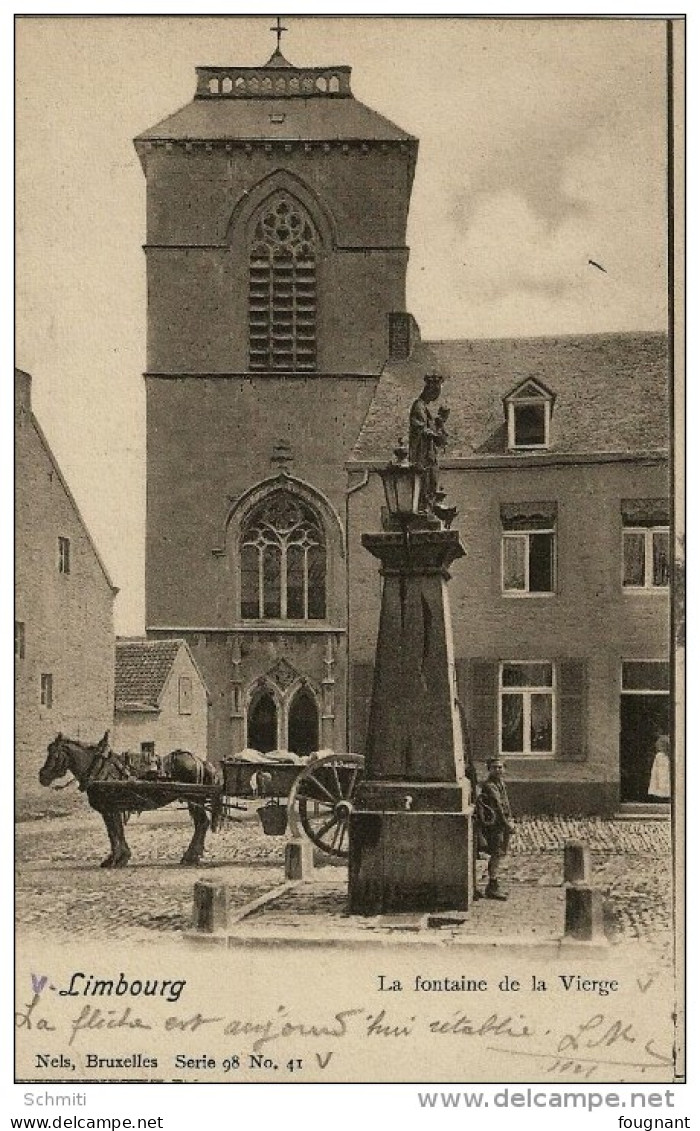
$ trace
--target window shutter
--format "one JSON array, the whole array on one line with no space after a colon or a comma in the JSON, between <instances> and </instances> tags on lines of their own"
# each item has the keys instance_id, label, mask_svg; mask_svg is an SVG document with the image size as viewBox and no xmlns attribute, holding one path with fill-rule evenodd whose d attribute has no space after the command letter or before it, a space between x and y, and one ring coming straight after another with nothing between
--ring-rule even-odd
<instances>
[{"instance_id":1,"label":"window shutter","mask_svg":"<svg viewBox=\"0 0 700 1131\"><path fill-rule=\"evenodd\" d=\"M352 666L351 687L350 750L364 755L365 751L370 707L373 686L374 668L373 663L359 662L354 662Z\"/></svg>"},{"instance_id":2,"label":"window shutter","mask_svg":"<svg viewBox=\"0 0 700 1131\"><path fill-rule=\"evenodd\" d=\"M579 659L561 660L558 665L558 729L557 756L563 759L582 762L586 758L587 730L586 696L587 682L586 661Z\"/></svg>"},{"instance_id":3,"label":"window shutter","mask_svg":"<svg viewBox=\"0 0 700 1131\"><path fill-rule=\"evenodd\" d=\"M470 731L472 758L476 761L484 761L498 753L497 727L498 709L498 662L493 660L474 659L469 663L469 694L466 708ZM458 667L458 680L461 674Z\"/></svg>"}]
</instances>

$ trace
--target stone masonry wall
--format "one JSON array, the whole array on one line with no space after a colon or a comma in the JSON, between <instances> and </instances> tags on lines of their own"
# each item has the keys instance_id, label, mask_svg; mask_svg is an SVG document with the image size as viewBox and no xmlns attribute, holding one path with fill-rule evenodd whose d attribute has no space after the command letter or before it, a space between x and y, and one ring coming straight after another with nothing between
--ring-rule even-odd
<instances>
[{"instance_id":1,"label":"stone masonry wall","mask_svg":"<svg viewBox=\"0 0 700 1131\"><path fill-rule=\"evenodd\" d=\"M96 557L74 505L63 487L54 463L35 426L26 397L16 417L16 464L15 619L25 624L25 654L16 659L15 707L16 773L18 801L27 794L36 795L42 790L36 777L46 755L46 747L59 730L83 741L96 742L113 723L114 673L113 592ZM70 574L58 572L58 536L70 539ZM41 706L41 673L53 675L53 706Z\"/></svg>"}]
</instances>

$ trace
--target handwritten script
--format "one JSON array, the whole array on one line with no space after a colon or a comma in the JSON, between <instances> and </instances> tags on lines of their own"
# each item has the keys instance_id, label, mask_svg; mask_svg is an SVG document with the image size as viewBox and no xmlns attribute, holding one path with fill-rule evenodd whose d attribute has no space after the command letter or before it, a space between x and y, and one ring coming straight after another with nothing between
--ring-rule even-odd
<instances>
[{"instance_id":1,"label":"handwritten script","mask_svg":"<svg viewBox=\"0 0 700 1131\"><path fill-rule=\"evenodd\" d=\"M37 992L15 1012L15 1027L26 1032L51 1033L64 1039L68 1048L84 1048L96 1034L123 1031L137 1036L156 1033L209 1034L214 1038L245 1039L254 1053L282 1048L285 1042L319 1041L335 1043L344 1041L409 1042L414 1038L439 1041L458 1040L481 1046L490 1052L538 1061L545 1074L575 1076L590 1079L602 1065L637 1069L642 1075L648 1070L673 1069L672 1049L662 1047L635 1021L613 1014L595 1011L571 1027L551 1019L548 1027L532 1022L521 1013L452 1009L419 1018L386 1009L370 1009L360 1004L309 1019L299 1017L282 1004L271 1015L255 1018L193 1012L142 1015L131 1005L114 1008L86 1004L73 1013L51 1010L52 1000Z\"/></svg>"}]
</instances>

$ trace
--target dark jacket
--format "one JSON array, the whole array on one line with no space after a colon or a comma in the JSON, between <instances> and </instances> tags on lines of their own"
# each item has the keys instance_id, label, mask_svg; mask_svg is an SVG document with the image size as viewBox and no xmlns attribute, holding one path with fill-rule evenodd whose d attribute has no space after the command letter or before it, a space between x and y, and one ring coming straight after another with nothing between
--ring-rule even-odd
<instances>
[{"instance_id":1,"label":"dark jacket","mask_svg":"<svg viewBox=\"0 0 700 1131\"><path fill-rule=\"evenodd\" d=\"M476 813L480 832L484 839L489 854L496 852L507 852L509 836L513 830L512 814L506 786L489 778L482 786L477 800Z\"/></svg>"}]
</instances>

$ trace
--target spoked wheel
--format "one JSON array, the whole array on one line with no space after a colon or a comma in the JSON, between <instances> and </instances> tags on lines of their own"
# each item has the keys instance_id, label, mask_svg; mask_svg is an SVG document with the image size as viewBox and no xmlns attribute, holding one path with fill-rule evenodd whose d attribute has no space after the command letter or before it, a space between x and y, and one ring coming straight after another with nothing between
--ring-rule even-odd
<instances>
[{"instance_id":1,"label":"spoked wheel","mask_svg":"<svg viewBox=\"0 0 700 1131\"><path fill-rule=\"evenodd\" d=\"M330 855L341 858L347 858L349 853L348 836L349 818L353 808L352 800L358 783L362 778L364 769L364 757L354 754L329 754L314 761L305 767L297 777L289 795L288 808L291 828L294 835L298 836L301 831L320 849Z\"/></svg>"}]
</instances>

